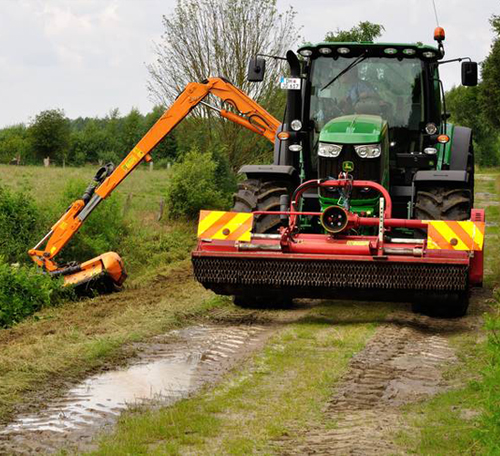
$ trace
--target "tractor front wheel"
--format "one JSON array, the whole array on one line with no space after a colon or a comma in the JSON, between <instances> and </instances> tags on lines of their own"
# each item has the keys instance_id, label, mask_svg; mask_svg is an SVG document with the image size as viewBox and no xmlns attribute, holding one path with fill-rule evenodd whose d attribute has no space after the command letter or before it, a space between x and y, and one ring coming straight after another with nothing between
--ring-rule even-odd
<instances>
[{"instance_id":1,"label":"tractor front wheel","mask_svg":"<svg viewBox=\"0 0 500 456\"><path fill-rule=\"evenodd\" d=\"M421 220L451 220L462 221L470 219L472 204L472 193L470 189L466 188L457 188L435 187L417 191L415 209L415 218Z\"/></svg>"},{"instance_id":2,"label":"tractor front wheel","mask_svg":"<svg viewBox=\"0 0 500 456\"><path fill-rule=\"evenodd\" d=\"M415 209L415 218L422 220L447 220L464 221L470 219L473 195L471 190L467 188L434 187L417 191ZM447 318L453 318L465 316L468 308L469 300L469 292L465 291L449 295L441 296L439 299L417 298L412 307L414 312L425 314L429 316Z\"/></svg>"},{"instance_id":3,"label":"tractor front wheel","mask_svg":"<svg viewBox=\"0 0 500 456\"><path fill-rule=\"evenodd\" d=\"M280 211L280 195L290 195L290 184L286 182L281 181L258 179L248 179L238 184L238 192L233 195L234 203L232 211L237 212L272 211ZM261 214L254 217L254 222L253 233L277 233L281 223L279 214Z\"/></svg>"},{"instance_id":4,"label":"tractor front wheel","mask_svg":"<svg viewBox=\"0 0 500 456\"><path fill-rule=\"evenodd\" d=\"M284 181L259 179L248 179L238 184L238 191L233 195L234 200L233 211L238 212L271 211L280 211L280 197L283 195L290 195L291 191L290 184ZM245 308L258 308L262 309L269 308L286 308L291 307L292 301L290 298L278 296L266 296L247 294L244 296L235 296L234 301L235 305ZM280 215L276 214L261 214L254 217L253 233L258 233L277 234L281 225Z\"/></svg>"}]
</instances>

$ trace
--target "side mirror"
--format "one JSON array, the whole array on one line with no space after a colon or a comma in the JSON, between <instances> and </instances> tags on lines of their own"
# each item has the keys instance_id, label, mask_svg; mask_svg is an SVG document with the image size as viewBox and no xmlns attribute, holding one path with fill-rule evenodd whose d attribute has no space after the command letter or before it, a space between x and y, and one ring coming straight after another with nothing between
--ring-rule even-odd
<instances>
[{"instance_id":1,"label":"side mirror","mask_svg":"<svg viewBox=\"0 0 500 456\"><path fill-rule=\"evenodd\" d=\"M260 57L250 58L248 69L247 78L249 82L262 82L264 78L265 68L266 63L264 58Z\"/></svg>"},{"instance_id":2,"label":"side mirror","mask_svg":"<svg viewBox=\"0 0 500 456\"><path fill-rule=\"evenodd\" d=\"M477 62L464 61L462 64L462 85L467 86L477 86L478 82L478 66Z\"/></svg>"}]
</instances>

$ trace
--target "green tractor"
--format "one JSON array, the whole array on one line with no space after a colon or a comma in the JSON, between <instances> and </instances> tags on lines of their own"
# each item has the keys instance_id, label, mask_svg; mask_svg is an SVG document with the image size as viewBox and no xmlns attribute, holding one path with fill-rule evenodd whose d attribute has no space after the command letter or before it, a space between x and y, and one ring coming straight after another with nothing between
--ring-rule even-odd
<instances>
[{"instance_id":1,"label":"green tractor","mask_svg":"<svg viewBox=\"0 0 500 456\"><path fill-rule=\"evenodd\" d=\"M443 85L439 76L439 66L462 60L462 84L468 86L477 85L477 63L464 58L444 61L444 31L438 27L435 35L438 45L355 42L324 42L314 45L304 45L298 51L299 56L289 50L286 57L290 67L290 77L282 79L282 88L287 89L287 104L285 118L275 145L273 166L247 165L240 169L248 178L239 185L233 210L239 212L284 210L290 197L300 183L312 179L336 178L343 173L357 180L373 181L382 185L389 191L393 204L393 216L397 218L428 220L468 220L473 206L474 170L474 155L471 129L448 124ZM331 206L345 204L345 195L338 188L324 189L303 194L301 211L322 211ZM379 195L372 188L354 188L349 196L349 210L361 216L378 216ZM270 214L256 214L254 231L258 233L274 233L284 223L283 216ZM258 56L249 64L249 81L263 81L266 60ZM302 217L301 227L313 233L324 231L317 217ZM401 228L401 236L405 237L405 230Z\"/></svg>"}]
</instances>

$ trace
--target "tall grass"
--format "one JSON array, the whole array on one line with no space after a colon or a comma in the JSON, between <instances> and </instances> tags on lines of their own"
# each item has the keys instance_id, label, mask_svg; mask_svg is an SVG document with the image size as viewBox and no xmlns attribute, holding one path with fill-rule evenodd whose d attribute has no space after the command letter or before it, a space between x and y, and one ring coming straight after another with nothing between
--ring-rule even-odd
<instances>
[{"instance_id":1,"label":"tall grass","mask_svg":"<svg viewBox=\"0 0 500 456\"><path fill-rule=\"evenodd\" d=\"M483 411L480 421L480 426L476 432L485 449L485 454L500 454L500 290L496 289L494 298L496 307L492 315L486 316L486 328L488 332L488 339L486 347L488 362L482 373L482 380L478 386L481 392Z\"/></svg>"}]
</instances>

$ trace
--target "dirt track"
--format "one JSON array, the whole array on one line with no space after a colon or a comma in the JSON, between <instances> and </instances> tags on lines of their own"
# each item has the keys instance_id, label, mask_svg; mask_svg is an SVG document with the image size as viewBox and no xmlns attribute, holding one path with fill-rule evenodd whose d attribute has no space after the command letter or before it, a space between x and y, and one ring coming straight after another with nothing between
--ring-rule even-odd
<instances>
[{"instance_id":1,"label":"dirt track","mask_svg":"<svg viewBox=\"0 0 500 456\"><path fill-rule=\"evenodd\" d=\"M457 385L450 385L442 375L452 365L458 362L455 352L448 340L448 336L464 334L470 331L476 331L481 324L481 314L484 310L483 297L476 296L470 314L462 319L440 320L399 310L391 314L362 351L353 358L343 380L333 393L331 401L326 405L324 412L324 426L311 428L304 434L279 442L280 452L285 455L372 455L405 454L394 442L396 433L406 428L401 409L403 405L422 400Z\"/></svg>"},{"instance_id":2,"label":"dirt track","mask_svg":"<svg viewBox=\"0 0 500 456\"><path fill-rule=\"evenodd\" d=\"M30 413L22 415L0 432L0 454L50 453L67 446L82 450L92 448L91 441L98 431L109 430L122 410L135 403L134 398L141 398L141 403L151 401L167 405L196 391L202 386L218 380L221 375L251 353L261 348L268 337L289 321L295 321L309 311L309 304L295 310L276 314L267 320L266 313L252 313L212 315L212 324L195 326L171 332L133 348L139 353L126 368L114 370L90 377L58 398ZM405 426L400 406L429 397L452 386L445 381L442 373L458 359L448 341L450 335L463 334L477 329L481 322L483 296L477 296L470 315L463 319L441 320L413 314L405 307L389 315L363 350L351 360L349 369L325 406L323 424L277 443L277 452L287 455L312 454L336 455L403 454L394 442L394 434Z\"/></svg>"}]
</instances>

